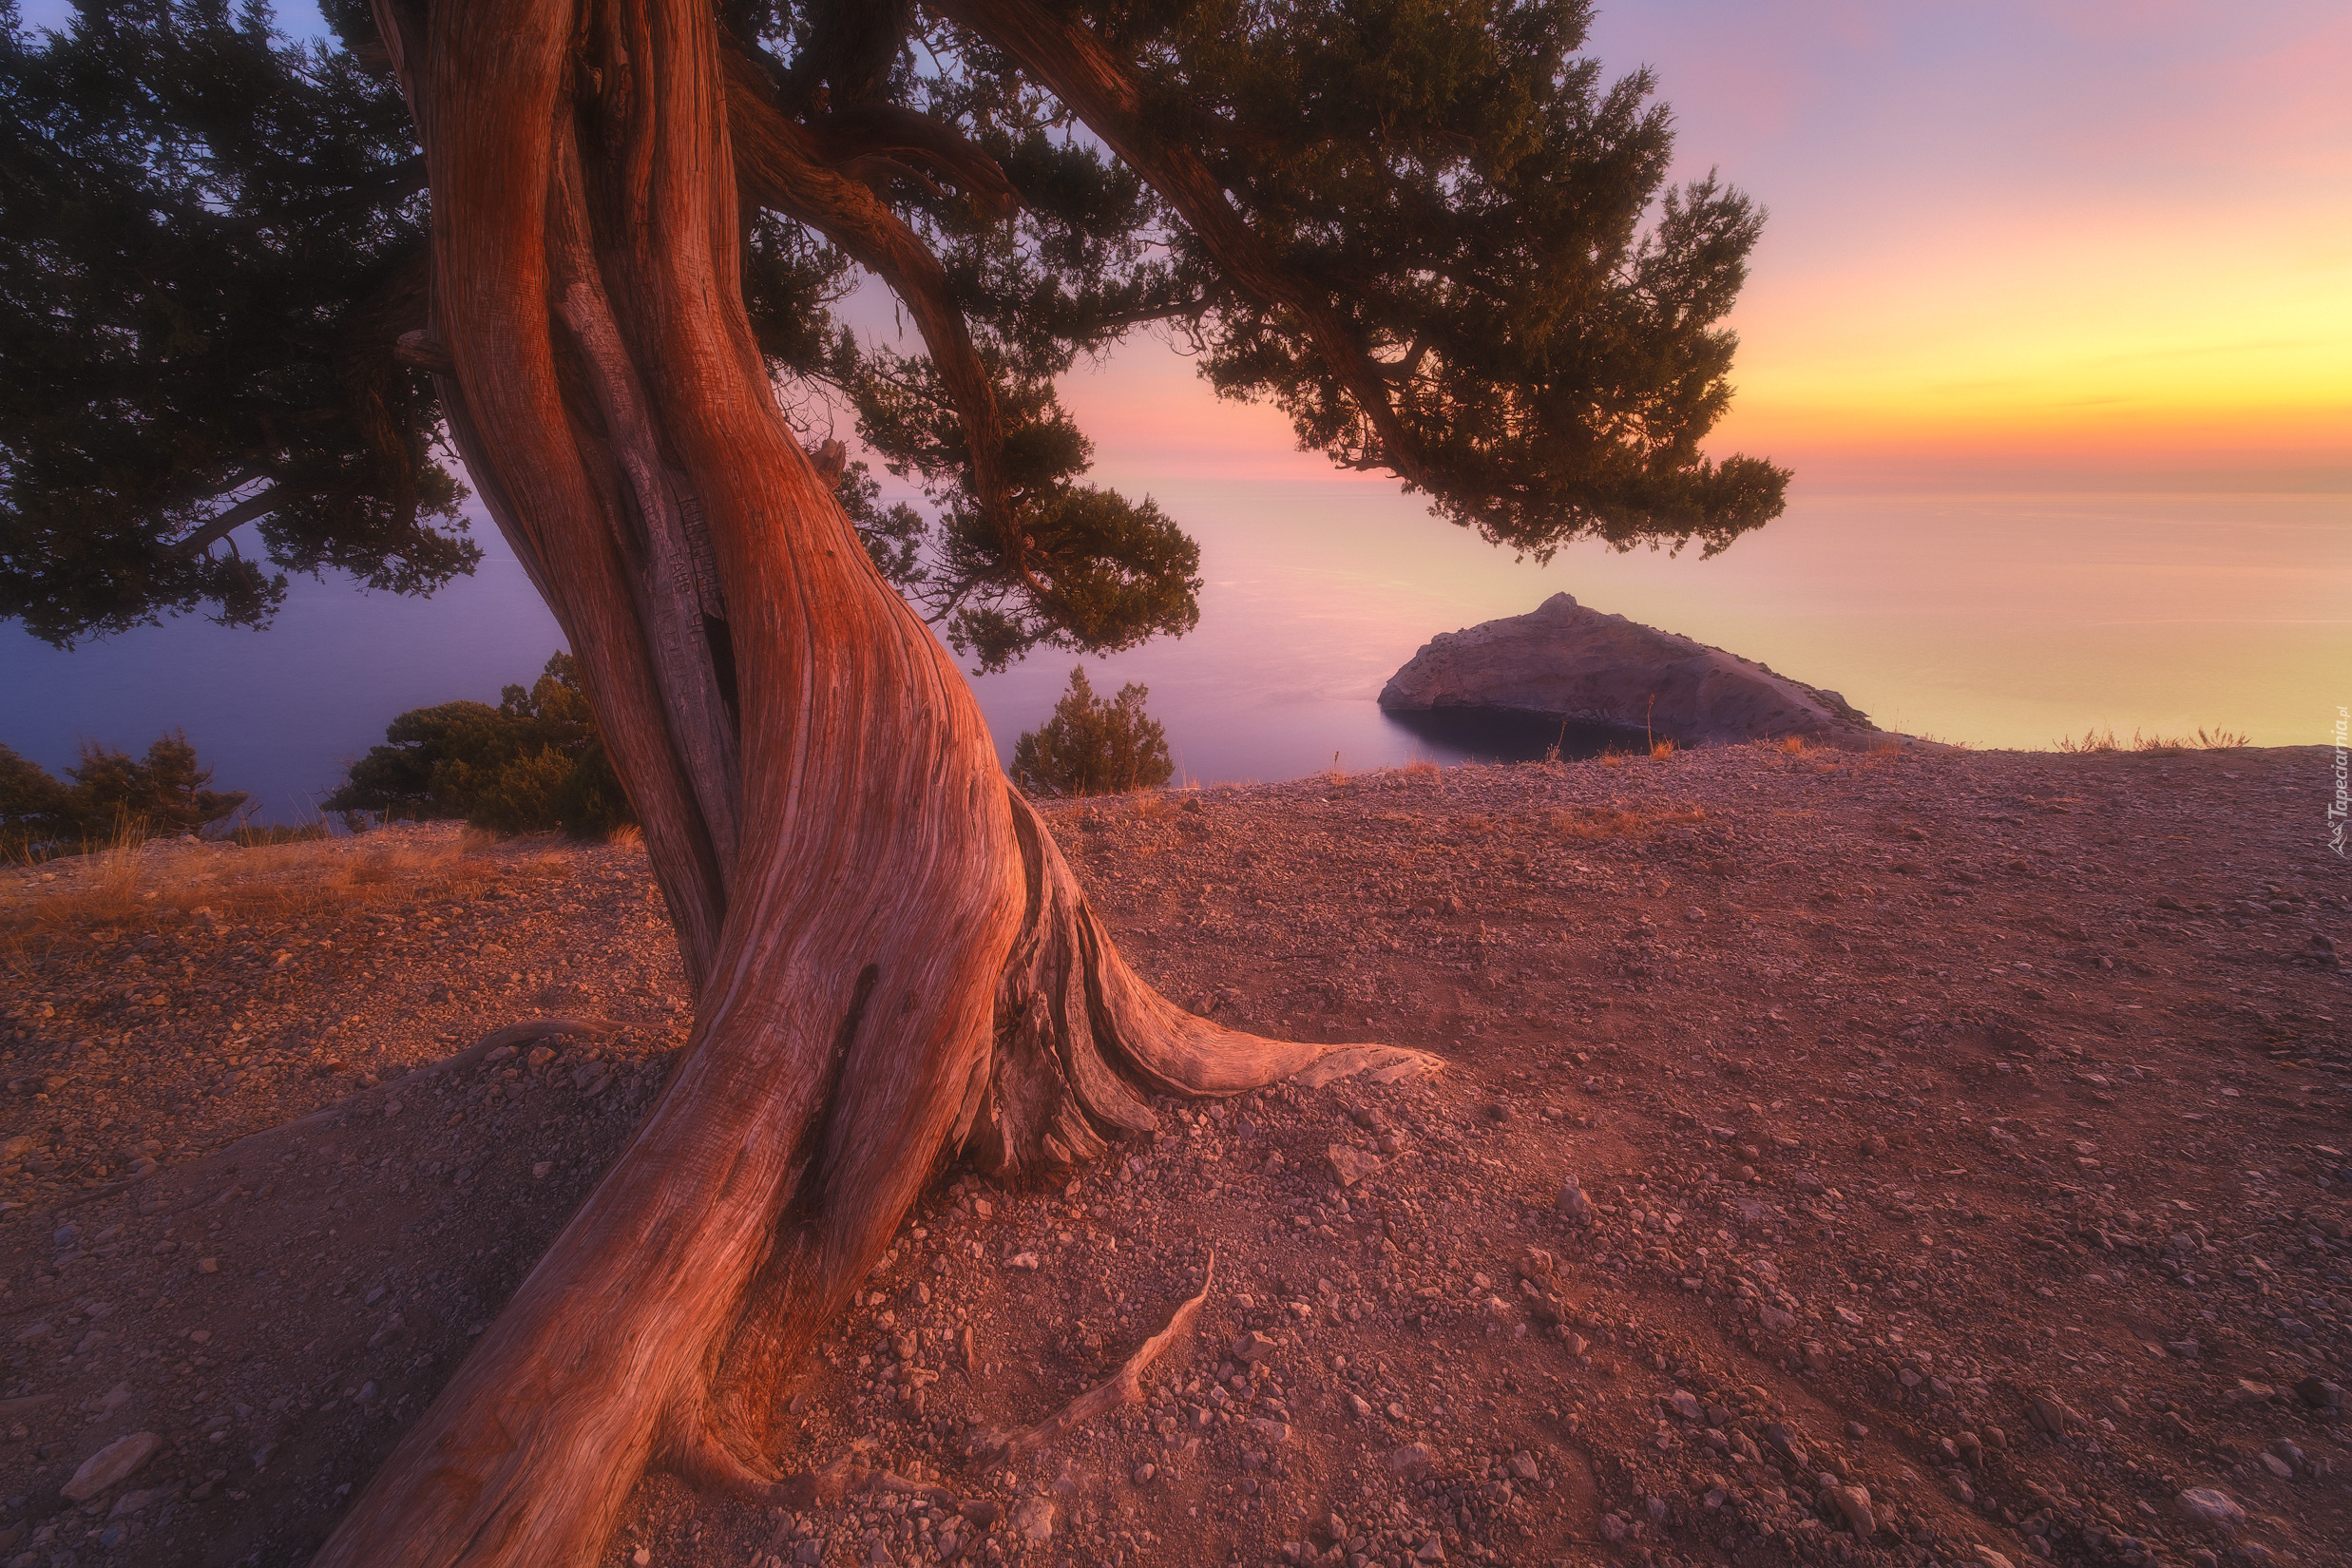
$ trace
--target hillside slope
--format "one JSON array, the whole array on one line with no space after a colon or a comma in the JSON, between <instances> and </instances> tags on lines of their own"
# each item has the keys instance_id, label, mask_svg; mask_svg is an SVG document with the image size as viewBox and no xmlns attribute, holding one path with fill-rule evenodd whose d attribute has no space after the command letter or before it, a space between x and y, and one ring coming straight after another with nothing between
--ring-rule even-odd
<instances>
[{"instance_id":1,"label":"hillside slope","mask_svg":"<svg viewBox=\"0 0 2352 1568\"><path fill-rule=\"evenodd\" d=\"M698 1498L666 1477L643 1484L615 1563L1826 1562L2335 1563L2352 1554L2346 1418L2347 982L2328 945L2352 940L2352 878L2325 848L2326 755L2314 750L2082 756L1735 749L1634 761L1405 772L1049 807L1054 829L1132 960L1176 999L1261 1031L1412 1043L1449 1059L1442 1078L1167 1107L1159 1136L1064 1185L1004 1194L948 1167L801 1388L798 1467L853 1453L908 1483L800 1513ZM0 1119L0 1563L299 1563L619 1148L684 1034L679 982L641 853L411 831L283 851L182 850L11 879L0 907L10 997ZM1215 1273L1195 1332L1143 1377L1148 1402L1010 1467L965 1461L972 1430L1034 1422L1114 1368L1208 1273ZM59 1490L89 1457L145 1432L139 1468L78 1505ZM553 1014L574 1026L430 1067L495 1029Z\"/></svg>"}]
</instances>

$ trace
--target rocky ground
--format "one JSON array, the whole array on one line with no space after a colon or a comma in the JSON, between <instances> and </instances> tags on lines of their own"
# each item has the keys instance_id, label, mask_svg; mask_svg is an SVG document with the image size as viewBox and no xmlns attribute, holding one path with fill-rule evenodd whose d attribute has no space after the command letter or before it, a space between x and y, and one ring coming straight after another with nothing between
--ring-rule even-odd
<instances>
[{"instance_id":1,"label":"rocky ground","mask_svg":"<svg viewBox=\"0 0 2352 1568\"><path fill-rule=\"evenodd\" d=\"M2080 755L1733 748L1635 760L1393 773L1049 808L1053 828L1137 966L1176 998L1254 1030L1419 1045L1449 1061L1443 1076L1167 1107L1161 1134L1069 1183L1012 1194L947 1168L795 1397L799 1468L856 1452L918 1485L800 1513L705 1499L652 1477L607 1554L613 1563L1418 1563L2331 1564L2352 1557L2345 1416L2348 1000L2332 944L2352 937L2352 879L2326 848L2327 756L2313 750ZM287 850L157 849L14 875L0 893L10 1032L0 1046L0 1564L296 1564L444 1379L625 1137L684 1032L678 976L641 852L411 832ZM1010 1466L966 1460L972 1429L1033 1423L1105 1375L1207 1283L1197 1325L1142 1378L1147 1401ZM564 1028L468 1042L551 1015Z\"/></svg>"}]
</instances>

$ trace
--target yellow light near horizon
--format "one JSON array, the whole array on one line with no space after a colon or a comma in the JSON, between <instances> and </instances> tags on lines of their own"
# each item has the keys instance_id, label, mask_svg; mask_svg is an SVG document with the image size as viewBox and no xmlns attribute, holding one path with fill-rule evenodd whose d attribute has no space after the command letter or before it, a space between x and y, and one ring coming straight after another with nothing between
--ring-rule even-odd
<instances>
[{"instance_id":1,"label":"yellow light near horizon","mask_svg":"<svg viewBox=\"0 0 2352 1568\"><path fill-rule=\"evenodd\" d=\"M1958 445L2024 450L2132 451L2189 440L2205 450L2342 452L2352 444L2352 223L2333 213L2288 233L2216 225L2211 214L2190 234L2138 214L2102 225L2054 230L2008 226L1998 239L1942 236L1852 268L1778 275L1764 257L1737 320L1742 334L1735 408L1710 446L1769 451L1776 443L1941 449Z\"/></svg>"}]
</instances>

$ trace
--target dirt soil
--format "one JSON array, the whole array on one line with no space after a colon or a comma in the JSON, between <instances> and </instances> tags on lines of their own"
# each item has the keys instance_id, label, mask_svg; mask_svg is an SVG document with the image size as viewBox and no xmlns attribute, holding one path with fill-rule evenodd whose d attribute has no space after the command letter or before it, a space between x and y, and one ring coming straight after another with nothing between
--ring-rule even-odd
<instances>
[{"instance_id":1,"label":"dirt soil","mask_svg":"<svg viewBox=\"0 0 2352 1568\"><path fill-rule=\"evenodd\" d=\"M1134 963L1176 999L1255 1031L1418 1045L1446 1058L1443 1075L1165 1107L1161 1133L1064 1183L1009 1193L948 1165L796 1392L794 1470L855 1454L898 1482L799 1512L643 1483L605 1561L649 1565L1377 1563L2313 1564L2352 1561L2348 1083L2352 876L2327 850L2328 754L2311 749L2152 755L1834 753L1755 747L1584 763L1394 772L1048 807L1056 833ZM641 850L484 842L428 828L273 851L164 845L10 874L0 891L9 1032L0 1053L0 1565L301 1563L627 1138L685 1034L680 981ZM1027 1425L1104 1378L1209 1278L1197 1326L1142 1376L1146 1400L1011 1465L968 1461L974 1430ZM492 1032L551 1016L572 1023L502 1044Z\"/></svg>"}]
</instances>

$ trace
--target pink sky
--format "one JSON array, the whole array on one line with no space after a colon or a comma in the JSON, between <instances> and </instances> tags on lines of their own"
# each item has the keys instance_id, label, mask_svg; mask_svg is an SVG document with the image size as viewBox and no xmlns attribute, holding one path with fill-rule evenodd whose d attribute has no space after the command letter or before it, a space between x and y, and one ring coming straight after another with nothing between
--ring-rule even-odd
<instances>
[{"instance_id":1,"label":"pink sky","mask_svg":"<svg viewBox=\"0 0 2352 1568\"><path fill-rule=\"evenodd\" d=\"M2262 4L1864 4L1843 0L1654 0L1603 9L1589 48L1616 72L1651 64L1676 116L1683 174L1717 167L1772 213L1739 311L1738 398L1714 449L1757 451L1796 467L1807 485L1994 488L2081 486L2352 488L2352 11L2309 0ZM1079 370L1064 393L1118 475L1329 476L1319 460L1293 453L1285 422L1271 410L1219 405L1164 348L1139 341L1102 371Z\"/></svg>"},{"instance_id":2,"label":"pink sky","mask_svg":"<svg viewBox=\"0 0 2352 1568\"><path fill-rule=\"evenodd\" d=\"M1772 213L1734 324L1743 335L1734 410L1712 447L1770 455L1822 487L2352 489L2352 10L2337 0L1631 0L1602 7L1588 48L1616 73L1649 64L1677 118L1683 175L1718 168ZM1294 452L1286 422L1272 410L1217 403L1180 359L1148 338L1127 345L1107 369L1075 372L1064 395L1100 447L1106 477L1334 477L1321 460ZM309 0L280 6L281 25L307 36L321 30ZM65 0L28 0L34 25L60 20Z\"/></svg>"}]
</instances>

